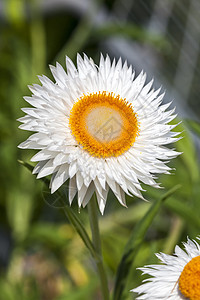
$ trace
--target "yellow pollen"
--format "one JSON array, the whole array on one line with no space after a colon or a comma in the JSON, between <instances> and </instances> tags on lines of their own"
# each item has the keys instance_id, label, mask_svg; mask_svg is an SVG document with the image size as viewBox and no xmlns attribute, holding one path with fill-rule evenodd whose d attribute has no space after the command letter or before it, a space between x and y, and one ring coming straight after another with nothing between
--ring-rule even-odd
<instances>
[{"instance_id":1,"label":"yellow pollen","mask_svg":"<svg viewBox=\"0 0 200 300\"><path fill-rule=\"evenodd\" d=\"M134 144L136 136L139 134L139 127L136 114L133 110L132 106L126 100L107 92L103 91L104 92L95 93L83 96L74 104L70 113L69 123L72 133L79 144L93 156L98 157L104 157L119 156L130 148Z\"/></svg>"},{"instance_id":2,"label":"yellow pollen","mask_svg":"<svg viewBox=\"0 0 200 300\"><path fill-rule=\"evenodd\" d=\"M199 300L200 298L200 256L198 256L193 258L187 263L182 272L179 279L179 289L183 295L187 298L191 300Z\"/></svg>"}]
</instances>

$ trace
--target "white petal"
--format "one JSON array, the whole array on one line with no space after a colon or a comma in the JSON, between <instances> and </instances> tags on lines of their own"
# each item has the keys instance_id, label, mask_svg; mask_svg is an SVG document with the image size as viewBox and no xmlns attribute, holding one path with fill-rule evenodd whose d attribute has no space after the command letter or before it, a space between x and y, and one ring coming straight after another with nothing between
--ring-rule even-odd
<instances>
[{"instance_id":1,"label":"white petal","mask_svg":"<svg viewBox=\"0 0 200 300\"><path fill-rule=\"evenodd\" d=\"M51 160L49 160L42 168L39 172L37 176L38 179L44 177L53 173L56 171L56 167L53 165L53 161Z\"/></svg>"},{"instance_id":2,"label":"white petal","mask_svg":"<svg viewBox=\"0 0 200 300\"><path fill-rule=\"evenodd\" d=\"M91 198L95 190L93 182L91 182L89 186L88 188L87 186L87 189L86 194L85 194L83 199L82 202L82 206L85 207L87 205Z\"/></svg>"},{"instance_id":3,"label":"white petal","mask_svg":"<svg viewBox=\"0 0 200 300\"><path fill-rule=\"evenodd\" d=\"M103 190L102 193L102 195L101 195L96 191L97 200L99 208L100 211L102 215L103 215L106 203L107 193L108 195L108 190Z\"/></svg>"},{"instance_id":4,"label":"white petal","mask_svg":"<svg viewBox=\"0 0 200 300\"><path fill-rule=\"evenodd\" d=\"M58 170L56 174L53 178L53 180L51 180L51 193L53 193L58 189L59 189L61 185L63 185L65 181L69 178L69 174L68 172L69 166L66 164L65 164L61 166Z\"/></svg>"},{"instance_id":5,"label":"white petal","mask_svg":"<svg viewBox=\"0 0 200 300\"><path fill-rule=\"evenodd\" d=\"M191 260L192 256L191 255L192 252L195 252L195 257L200 255L200 248L199 244L195 241L194 242L188 239L187 243L183 243L185 247L185 252L178 246L176 246L175 251L175 255L170 255L162 253L155 255L160 259L163 264L143 266L143 268L139 268L143 273L152 276L144 281L143 279L143 284L131 290L131 292L137 293L139 295L136 299L156 300L165 299L172 299L176 300L178 299L182 300L186 299L181 293L179 289L179 285L178 281L182 271L187 263Z\"/></svg>"},{"instance_id":6,"label":"white petal","mask_svg":"<svg viewBox=\"0 0 200 300\"><path fill-rule=\"evenodd\" d=\"M69 183L69 189L68 193L69 197L69 200L70 206L77 192L76 180L75 176L72 178L70 178Z\"/></svg>"}]
</instances>

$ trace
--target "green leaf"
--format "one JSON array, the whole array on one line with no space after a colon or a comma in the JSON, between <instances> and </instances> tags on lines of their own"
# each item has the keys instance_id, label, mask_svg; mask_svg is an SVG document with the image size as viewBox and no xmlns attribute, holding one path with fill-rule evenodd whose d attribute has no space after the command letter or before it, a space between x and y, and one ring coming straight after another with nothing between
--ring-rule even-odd
<instances>
[{"instance_id":1,"label":"green leaf","mask_svg":"<svg viewBox=\"0 0 200 300\"><path fill-rule=\"evenodd\" d=\"M177 130L184 133L181 134L183 138L176 143L176 147L177 151L183 152L180 157L180 158L184 163L190 175L190 177L193 182L193 183L198 181L199 179L199 166L197 162L196 148L189 132L187 129L184 125L185 124L180 124L177 126Z\"/></svg>"},{"instance_id":2,"label":"green leaf","mask_svg":"<svg viewBox=\"0 0 200 300\"><path fill-rule=\"evenodd\" d=\"M77 216L75 214L71 208L72 207L65 206L64 210L66 215L71 223L74 227L79 235L83 241L85 245L89 250L94 259L98 261L100 258L98 254L96 252L94 248L93 244L90 239L84 227Z\"/></svg>"},{"instance_id":3,"label":"green leaf","mask_svg":"<svg viewBox=\"0 0 200 300\"><path fill-rule=\"evenodd\" d=\"M187 204L189 203L186 203L183 201L173 198L169 199L165 202L165 206L167 207L185 220L185 222L196 227L200 229L200 220L198 212L194 211L194 209Z\"/></svg>"},{"instance_id":4,"label":"green leaf","mask_svg":"<svg viewBox=\"0 0 200 300\"><path fill-rule=\"evenodd\" d=\"M163 38L164 37L158 34L152 33L138 26L131 24L133 23L127 24L119 24L109 23L107 24L102 26L94 30L93 33L94 38L103 38L112 36L122 36L130 38L134 40L136 40L143 43L147 43L160 48L165 49L169 48L169 44L167 40Z\"/></svg>"},{"instance_id":5,"label":"green leaf","mask_svg":"<svg viewBox=\"0 0 200 300\"><path fill-rule=\"evenodd\" d=\"M200 136L200 123L196 121L188 119L185 119L184 122L188 127L198 135Z\"/></svg>"},{"instance_id":6,"label":"green leaf","mask_svg":"<svg viewBox=\"0 0 200 300\"><path fill-rule=\"evenodd\" d=\"M115 284L113 299L116 300L120 300L125 299L123 295L123 293L128 275L135 257L141 245L145 235L149 227L157 214L159 210L159 209L164 201L180 188L180 185L177 185L170 190L165 194L159 200L154 202L145 215L141 220L136 226L132 232L132 234L127 244L126 245L122 258L118 267L116 279Z\"/></svg>"},{"instance_id":7,"label":"green leaf","mask_svg":"<svg viewBox=\"0 0 200 300\"><path fill-rule=\"evenodd\" d=\"M28 163L25 162L21 160L18 160L18 161L21 165L25 167L30 171L31 171L32 174L34 167ZM50 181L49 179L48 181L48 179L44 177L45 178L41 178L40 180L45 183L46 186L49 187Z\"/></svg>"},{"instance_id":8,"label":"green leaf","mask_svg":"<svg viewBox=\"0 0 200 300\"><path fill-rule=\"evenodd\" d=\"M8 220L11 227L13 231L13 234L16 240L22 240L26 237L29 228L33 210L34 204L33 200L32 195L28 194L24 192L24 193L15 188L16 189L12 188L8 191L8 195L6 203Z\"/></svg>"}]
</instances>

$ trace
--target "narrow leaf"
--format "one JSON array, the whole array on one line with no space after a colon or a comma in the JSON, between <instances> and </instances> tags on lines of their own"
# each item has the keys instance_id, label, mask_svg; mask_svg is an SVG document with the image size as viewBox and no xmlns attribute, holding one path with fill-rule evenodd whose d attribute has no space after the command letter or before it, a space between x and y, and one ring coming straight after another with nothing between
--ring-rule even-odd
<instances>
[{"instance_id":1,"label":"narrow leaf","mask_svg":"<svg viewBox=\"0 0 200 300\"><path fill-rule=\"evenodd\" d=\"M63 209L65 214L70 222L74 227L77 232L83 241L85 245L89 250L93 258L98 261L100 258L98 254L96 252L92 242L89 237L84 227L77 216L76 215L73 210L69 205L67 205L63 198L64 196L64 194L62 194L58 191L53 194L57 194L58 198L60 198L63 203L63 205L62 209ZM32 172L33 170L33 166L23 161L19 160L18 161L18 162ZM48 187L50 181L46 178L41 178L41 179Z\"/></svg>"},{"instance_id":2,"label":"narrow leaf","mask_svg":"<svg viewBox=\"0 0 200 300\"><path fill-rule=\"evenodd\" d=\"M200 136L200 123L196 121L188 119L187 119L183 121L185 122L184 123L193 131L198 135Z\"/></svg>"},{"instance_id":3,"label":"narrow leaf","mask_svg":"<svg viewBox=\"0 0 200 300\"><path fill-rule=\"evenodd\" d=\"M188 206L188 204L183 202L183 201L173 198L171 198L165 202L165 206L175 213L181 217L189 224L200 229L200 220L199 216L198 211L196 212L195 208Z\"/></svg>"},{"instance_id":4,"label":"narrow leaf","mask_svg":"<svg viewBox=\"0 0 200 300\"><path fill-rule=\"evenodd\" d=\"M154 202L145 215L141 220L136 226L134 229L128 242L126 245L122 258L118 267L113 297L114 300L121 300L126 298L123 298L123 292L129 272L137 252L138 251L141 244L148 229L158 212L163 202L169 197L178 189L180 188L180 185L177 185L170 190L165 194L164 194L162 198Z\"/></svg>"},{"instance_id":5,"label":"narrow leaf","mask_svg":"<svg viewBox=\"0 0 200 300\"><path fill-rule=\"evenodd\" d=\"M199 166L197 162L197 157L196 148L190 133L187 129L187 127L182 123L183 124L178 124L180 125L176 128L181 132L183 132L182 136L184 137L176 143L176 147L177 151L182 152L183 152L180 158L184 163L187 170L190 175L191 179L193 182L193 183L198 181L199 179Z\"/></svg>"}]
</instances>

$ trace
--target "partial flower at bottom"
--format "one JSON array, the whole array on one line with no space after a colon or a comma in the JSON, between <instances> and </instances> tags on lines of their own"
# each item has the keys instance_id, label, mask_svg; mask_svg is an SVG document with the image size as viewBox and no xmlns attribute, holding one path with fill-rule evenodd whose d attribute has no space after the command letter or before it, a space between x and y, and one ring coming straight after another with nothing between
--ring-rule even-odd
<instances>
[{"instance_id":1,"label":"partial flower at bottom","mask_svg":"<svg viewBox=\"0 0 200 300\"><path fill-rule=\"evenodd\" d=\"M77 55L77 69L68 57L66 57L67 74L57 62L56 67L50 66L55 82L44 76L39 76L42 85L35 84L29 87L32 93L32 97L25 97L26 101L34 107L21 109L27 114L18 120L23 123L19 128L35 132L24 142L19 145L20 148L41 150L31 158L33 162L38 162L33 172L40 178L52 174L50 186L52 194L68 180L69 200L70 205L78 192L78 205L85 207L95 191L101 213L103 214L107 199L108 190L111 189L121 204L126 207L125 194L138 197L143 199L141 183L156 187L160 187L155 181L155 174L164 173L169 173L170 169L165 163L179 154L175 151L164 146L178 140L178 133L170 131L176 126L167 124L175 118L174 109L167 110L171 103L162 105L163 94L159 95L160 90L151 89L153 81L145 85L146 75L142 72L136 78L131 66L128 67L126 61L123 65L121 59L111 62L109 56L101 56L99 66L86 56Z\"/></svg>"},{"instance_id":2,"label":"partial flower at bottom","mask_svg":"<svg viewBox=\"0 0 200 300\"><path fill-rule=\"evenodd\" d=\"M131 291L140 295L135 299L152 300L168 300L166 299L175 300L184 300L188 299L193 300L200 300L200 245L196 241L188 239L187 243L183 243L185 248L185 251L178 246L176 246L174 255L169 255L162 253L155 255L160 259L163 264L159 265L149 265L139 269L145 274L152 276L151 278L144 280L142 285L132 290ZM200 240L199 236L196 238Z\"/></svg>"}]
</instances>

